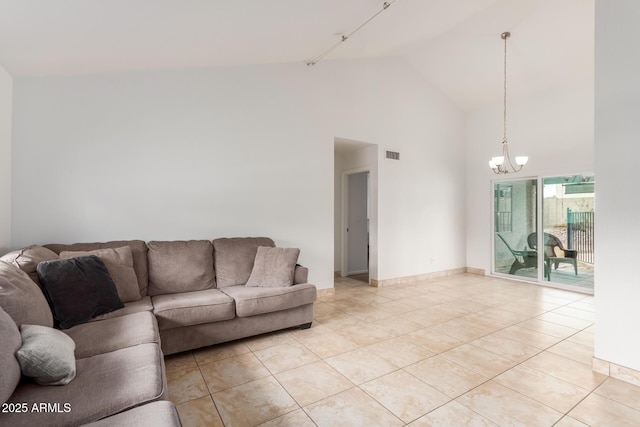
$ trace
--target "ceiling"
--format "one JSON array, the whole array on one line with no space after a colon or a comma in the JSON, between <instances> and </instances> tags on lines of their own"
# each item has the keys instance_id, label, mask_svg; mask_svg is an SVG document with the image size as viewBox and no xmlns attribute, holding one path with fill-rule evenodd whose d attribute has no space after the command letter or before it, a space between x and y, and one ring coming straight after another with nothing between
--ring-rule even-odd
<instances>
[{"instance_id":1,"label":"ceiling","mask_svg":"<svg viewBox=\"0 0 640 427\"><path fill-rule=\"evenodd\" d=\"M0 0L0 63L13 77L58 74L66 75L141 70L280 63L304 63L319 55L382 8L381 0L4 0ZM315 66L320 68L325 61L358 58L401 57L417 69L425 78L465 111L502 99L502 31L512 31L508 44L509 96L519 96L593 78L594 24L594 0L395 0L389 8Z\"/></svg>"}]
</instances>

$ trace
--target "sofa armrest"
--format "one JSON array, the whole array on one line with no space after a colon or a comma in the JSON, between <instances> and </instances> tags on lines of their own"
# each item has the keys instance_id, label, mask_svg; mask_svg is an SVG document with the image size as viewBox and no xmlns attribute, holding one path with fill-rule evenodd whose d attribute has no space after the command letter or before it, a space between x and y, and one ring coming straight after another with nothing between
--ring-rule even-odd
<instances>
[{"instance_id":1,"label":"sofa armrest","mask_svg":"<svg viewBox=\"0 0 640 427\"><path fill-rule=\"evenodd\" d=\"M307 283L308 281L308 268L302 266L298 264L296 264L294 275L294 285L296 284L300 284Z\"/></svg>"}]
</instances>

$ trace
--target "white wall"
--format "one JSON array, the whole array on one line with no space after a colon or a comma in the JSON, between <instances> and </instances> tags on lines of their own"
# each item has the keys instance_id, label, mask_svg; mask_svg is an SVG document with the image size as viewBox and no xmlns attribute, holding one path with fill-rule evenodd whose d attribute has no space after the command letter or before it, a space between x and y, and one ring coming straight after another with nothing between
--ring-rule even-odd
<instances>
[{"instance_id":1,"label":"white wall","mask_svg":"<svg viewBox=\"0 0 640 427\"><path fill-rule=\"evenodd\" d=\"M342 138L377 145L377 174L372 174L372 201L370 276L378 280L384 280L464 267L466 263L465 250L465 167L454 167L465 159L464 148L465 127L463 114L438 92L428 87L421 75L406 66L403 61L391 60L384 62L393 78L385 80L371 69L351 80L347 86L340 86L343 98L334 107L341 108L335 134ZM400 151L400 161L385 159L385 150ZM348 164L343 161L343 171L362 166L357 162ZM404 74L392 72L394 68L405 70Z\"/></svg>"},{"instance_id":2,"label":"white wall","mask_svg":"<svg viewBox=\"0 0 640 427\"><path fill-rule=\"evenodd\" d=\"M638 138L640 131L640 55L636 46L640 34L638 23L640 16L640 3L635 0L596 0L596 62L595 99L596 209L597 213L596 232L596 318L595 357L640 371L640 341L635 330L640 321L640 311L637 306L640 299L640 282L636 266L640 233L637 223L640 201L637 180L634 175L640 150Z\"/></svg>"},{"instance_id":3,"label":"white wall","mask_svg":"<svg viewBox=\"0 0 640 427\"><path fill-rule=\"evenodd\" d=\"M11 76L5 69L0 66L0 254L7 252L11 245L11 146L12 124L12 102L13 80Z\"/></svg>"},{"instance_id":4,"label":"white wall","mask_svg":"<svg viewBox=\"0 0 640 427\"><path fill-rule=\"evenodd\" d=\"M511 155L529 155L529 162L521 172L507 176L508 180L534 176L559 175L593 172L593 116L594 112L593 81L555 89L508 102L508 138ZM487 274L491 272L491 211L493 200L491 185L492 180L505 178L494 174L488 166L488 159L501 153L503 109L501 102L472 112L467 116L467 209L469 213L467 219L467 266L485 270ZM597 192L600 185L596 176Z\"/></svg>"},{"instance_id":5,"label":"white wall","mask_svg":"<svg viewBox=\"0 0 640 427\"><path fill-rule=\"evenodd\" d=\"M464 161L464 140L465 132L464 115L437 91L428 91L425 97L420 91L426 89L410 81L396 81L378 82L378 86L390 85L397 87L407 84L412 85L404 99L394 96L397 106L385 106L390 111L375 120L382 124L391 121L398 121L400 125L392 132L385 132L384 137L352 138L378 144L378 204L377 221L378 239L377 244L378 280L383 280L466 267L465 244L465 184L466 172L463 167L454 167ZM387 149L401 153L399 161L384 158ZM382 101L375 109L382 109L387 101ZM419 79L417 84L424 85L423 80Z\"/></svg>"},{"instance_id":6,"label":"white wall","mask_svg":"<svg viewBox=\"0 0 640 427\"><path fill-rule=\"evenodd\" d=\"M464 237L464 175L444 165L463 156L464 117L446 100L428 88L420 76L402 60L325 61L312 68L297 64L65 77L27 77L14 80L13 196L12 246L17 247L33 243L64 242L116 239L184 239L268 234L281 246L301 247L301 263L310 267L310 280L322 289L333 285L333 221L334 135L400 149L406 160L380 168L379 217L385 233L380 243L380 279L464 266Z\"/></svg>"}]
</instances>

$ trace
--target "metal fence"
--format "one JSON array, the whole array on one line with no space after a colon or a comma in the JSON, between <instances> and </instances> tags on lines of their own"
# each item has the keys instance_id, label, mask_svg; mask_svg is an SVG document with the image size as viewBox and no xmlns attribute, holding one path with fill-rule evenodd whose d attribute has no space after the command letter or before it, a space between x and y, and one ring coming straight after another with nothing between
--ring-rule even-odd
<instances>
[{"instance_id":1,"label":"metal fence","mask_svg":"<svg viewBox=\"0 0 640 427\"><path fill-rule=\"evenodd\" d=\"M594 212L574 212L567 208L567 237L568 249L574 249L578 251L578 260L587 263L594 264Z\"/></svg>"}]
</instances>

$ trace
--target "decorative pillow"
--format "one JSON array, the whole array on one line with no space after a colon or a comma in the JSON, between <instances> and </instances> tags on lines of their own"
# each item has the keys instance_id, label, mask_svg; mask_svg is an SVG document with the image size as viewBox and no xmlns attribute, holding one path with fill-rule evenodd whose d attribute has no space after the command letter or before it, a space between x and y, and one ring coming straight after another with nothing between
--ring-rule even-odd
<instances>
[{"instance_id":1,"label":"decorative pillow","mask_svg":"<svg viewBox=\"0 0 640 427\"><path fill-rule=\"evenodd\" d=\"M99 249L113 249L128 246L132 249L133 263L140 289L140 293L143 297L146 296L148 281L148 264L147 255L148 249L145 241L139 240L116 240L118 241L98 242L91 242L67 244L61 244L57 243L44 245L44 247L49 249L58 254L63 251L91 251Z\"/></svg>"},{"instance_id":2,"label":"decorative pillow","mask_svg":"<svg viewBox=\"0 0 640 427\"><path fill-rule=\"evenodd\" d=\"M64 251L60 252L60 259L66 259L84 256L94 255L101 259L105 265L116 287L120 300L124 303L133 301L137 301L141 299L139 286L135 271L133 267L132 249L128 246L118 248L111 248L88 251Z\"/></svg>"},{"instance_id":3,"label":"decorative pillow","mask_svg":"<svg viewBox=\"0 0 640 427\"><path fill-rule=\"evenodd\" d=\"M0 335L2 342L0 345L0 404L5 403L13 393L20 380L21 372L15 353L21 347L21 337L18 328L13 320L5 311L0 308Z\"/></svg>"},{"instance_id":4,"label":"decorative pillow","mask_svg":"<svg viewBox=\"0 0 640 427\"><path fill-rule=\"evenodd\" d=\"M214 254L214 263L215 267L217 288L239 285L245 285L250 277L253 267L258 247L263 246L274 247L275 244L272 239L265 237L241 237L239 238L221 238L213 240Z\"/></svg>"},{"instance_id":5,"label":"decorative pillow","mask_svg":"<svg viewBox=\"0 0 640 427\"><path fill-rule=\"evenodd\" d=\"M49 306L42 291L30 278L27 273L15 266L7 262L0 260L0 306L7 312L18 326L24 323L31 324L35 324L52 327L53 325L53 317Z\"/></svg>"},{"instance_id":6,"label":"decorative pillow","mask_svg":"<svg viewBox=\"0 0 640 427\"><path fill-rule=\"evenodd\" d=\"M41 284L36 269L38 264L43 261L58 259L57 253L47 248L37 245L34 245L5 254L0 259L8 262L12 264L29 275L30 278L41 288Z\"/></svg>"},{"instance_id":7,"label":"decorative pillow","mask_svg":"<svg viewBox=\"0 0 640 427\"><path fill-rule=\"evenodd\" d=\"M191 240L189 241L152 241L148 243L149 284L147 294L151 296L173 293L195 291L215 288L215 275L213 263L213 247L211 241L201 240Z\"/></svg>"},{"instance_id":8,"label":"decorative pillow","mask_svg":"<svg viewBox=\"0 0 640 427\"><path fill-rule=\"evenodd\" d=\"M22 345L15 355L19 363L23 375L33 378L39 385L66 385L74 379L76 374L76 363L74 354L75 343L69 336L58 330L37 325L23 325L19 328L22 339Z\"/></svg>"},{"instance_id":9,"label":"decorative pillow","mask_svg":"<svg viewBox=\"0 0 640 427\"><path fill-rule=\"evenodd\" d=\"M37 270L46 296L53 313L53 317L61 328L66 329L78 324L84 323L93 317L125 307L118 296L116 288L104 263L96 255L79 257L64 260L46 261L39 264Z\"/></svg>"},{"instance_id":10,"label":"decorative pillow","mask_svg":"<svg viewBox=\"0 0 640 427\"><path fill-rule=\"evenodd\" d=\"M295 268L300 251L298 248L288 248L266 247L262 246L257 248L257 251L252 272L245 286L250 287L284 287L293 285Z\"/></svg>"}]
</instances>

